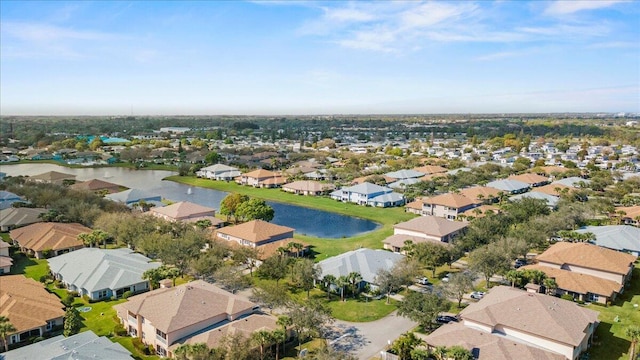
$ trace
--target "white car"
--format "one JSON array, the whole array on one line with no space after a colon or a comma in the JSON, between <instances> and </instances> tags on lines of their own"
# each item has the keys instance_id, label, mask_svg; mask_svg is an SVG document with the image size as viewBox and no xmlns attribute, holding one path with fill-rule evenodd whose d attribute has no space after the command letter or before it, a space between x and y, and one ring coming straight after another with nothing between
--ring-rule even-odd
<instances>
[{"instance_id":1,"label":"white car","mask_svg":"<svg viewBox=\"0 0 640 360\"><path fill-rule=\"evenodd\" d=\"M443 282L449 282L450 273L448 273L440 280Z\"/></svg>"},{"instance_id":2,"label":"white car","mask_svg":"<svg viewBox=\"0 0 640 360\"><path fill-rule=\"evenodd\" d=\"M473 299L479 300L482 299L485 294L484 292L475 291L471 293L470 297Z\"/></svg>"}]
</instances>

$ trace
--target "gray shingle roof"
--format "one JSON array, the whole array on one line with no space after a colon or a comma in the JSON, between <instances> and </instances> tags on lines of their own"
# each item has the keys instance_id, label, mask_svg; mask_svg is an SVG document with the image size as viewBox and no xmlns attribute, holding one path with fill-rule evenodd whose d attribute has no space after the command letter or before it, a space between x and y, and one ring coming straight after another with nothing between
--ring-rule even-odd
<instances>
[{"instance_id":1,"label":"gray shingle roof","mask_svg":"<svg viewBox=\"0 0 640 360\"><path fill-rule=\"evenodd\" d=\"M106 289L116 290L128 286L143 282L142 275L146 270L159 267L161 263L151 263L149 259L126 248L109 250L94 248L84 248L79 250L48 259L49 265L52 273L62 275L64 282L74 285L79 289L83 288L90 292Z\"/></svg>"},{"instance_id":2,"label":"gray shingle roof","mask_svg":"<svg viewBox=\"0 0 640 360\"><path fill-rule=\"evenodd\" d=\"M594 234L596 238L595 243L600 246L621 251L632 251L638 253L640 252L640 228L635 227L628 225L610 225L606 226L589 226L575 231L581 233L589 232Z\"/></svg>"},{"instance_id":3,"label":"gray shingle roof","mask_svg":"<svg viewBox=\"0 0 640 360\"><path fill-rule=\"evenodd\" d=\"M114 201L118 201L127 204L138 202L141 200L150 201L161 201L161 195L153 194L143 190L139 189L131 189L124 191L107 195L104 197Z\"/></svg>"},{"instance_id":4,"label":"gray shingle roof","mask_svg":"<svg viewBox=\"0 0 640 360\"><path fill-rule=\"evenodd\" d=\"M0 226L22 226L42 221L39 217L40 214L47 212L47 210L43 208L27 208L24 207L20 208L9 208L0 210Z\"/></svg>"},{"instance_id":5,"label":"gray shingle roof","mask_svg":"<svg viewBox=\"0 0 640 360\"><path fill-rule=\"evenodd\" d=\"M404 255L399 254L383 250L375 250L364 248L347 252L340 255L324 260L318 263L322 270L322 277L330 274L336 277L345 276L352 272L358 272L366 282L373 283L377 273L381 269L389 270L398 262L404 258Z\"/></svg>"},{"instance_id":6,"label":"gray shingle roof","mask_svg":"<svg viewBox=\"0 0 640 360\"><path fill-rule=\"evenodd\" d=\"M511 192L520 190L525 189L530 187L530 185L521 181L509 179L500 179L502 180L497 180L487 183L486 186L498 189L498 190Z\"/></svg>"},{"instance_id":7,"label":"gray shingle roof","mask_svg":"<svg viewBox=\"0 0 640 360\"><path fill-rule=\"evenodd\" d=\"M591 180L581 178L579 177L570 177L562 179L553 182L552 184L559 184L572 187L577 187L580 182L584 182L585 184L589 184Z\"/></svg>"},{"instance_id":8,"label":"gray shingle roof","mask_svg":"<svg viewBox=\"0 0 640 360\"><path fill-rule=\"evenodd\" d=\"M392 192L392 189L367 182L363 182L363 183L349 187L341 189L342 191L363 194L371 194L381 192L387 193L388 192Z\"/></svg>"},{"instance_id":9,"label":"gray shingle roof","mask_svg":"<svg viewBox=\"0 0 640 360\"><path fill-rule=\"evenodd\" d=\"M556 207L559 200L559 198L557 197L540 192L534 191L521 194L510 197L509 200L513 201L516 200L520 200L524 198L529 198L543 200L547 203L548 206L552 207Z\"/></svg>"},{"instance_id":10,"label":"gray shingle roof","mask_svg":"<svg viewBox=\"0 0 640 360\"><path fill-rule=\"evenodd\" d=\"M395 179L402 179L417 178L421 177L425 175L425 173L410 169L408 170L404 169L406 170L401 170L387 173L384 175Z\"/></svg>"},{"instance_id":11,"label":"gray shingle roof","mask_svg":"<svg viewBox=\"0 0 640 360\"><path fill-rule=\"evenodd\" d=\"M114 343L105 337L99 337L90 330L66 338L62 335L51 338L7 352L3 354L5 360L31 360L35 359L50 360L69 360L84 359L107 360L132 360L131 354L128 350L118 343Z\"/></svg>"}]
</instances>

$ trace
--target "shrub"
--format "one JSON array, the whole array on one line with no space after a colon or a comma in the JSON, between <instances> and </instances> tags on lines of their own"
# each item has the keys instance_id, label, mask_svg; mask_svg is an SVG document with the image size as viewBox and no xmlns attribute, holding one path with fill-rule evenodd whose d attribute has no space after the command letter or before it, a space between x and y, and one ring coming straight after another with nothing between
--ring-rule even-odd
<instances>
[{"instance_id":1,"label":"shrub","mask_svg":"<svg viewBox=\"0 0 640 360\"><path fill-rule=\"evenodd\" d=\"M44 283L46 283L48 279L48 276L46 275L44 275L39 278L39 282Z\"/></svg>"},{"instance_id":2,"label":"shrub","mask_svg":"<svg viewBox=\"0 0 640 360\"><path fill-rule=\"evenodd\" d=\"M114 331L115 335L120 336L127 336L127 331L124 326L120 323L114 327Z\"/></svg>"},{"instance_id":3,"label":"shrub","mask_svg":"<svg viewBox=\"0 0 640 360\"><path fill-rule=\"evenodd\" d=\"M42 254L44 258L50 258L53 254L53 250L51 249L46 249L42 251Z\"/></svg>"},{"instance_id":4,"label":"shrub","mask_svg":"<svg viewBox=\"0 0 640 360\"><path fill-rule=\"evenodd\" d=\"M145 344L144 344L140 338L133 338L132 341L133 346L140 352L146 355L149 355L149 347Z\"/></svg>"},{"instance_id":5,"label":"shrub","mask_svg":"<svg viewBox=\"0 0 640 360\"><path fill-rule=\"evenodd\" d=\"M122 298L125 299L126 299L132 295L132 292L131 291L127 291L123 293Z\"/></svg>"},{"instance_id":6,"label":"shrub","mask_svg":"<svg viewBox=\"0 0 640 360\"><path fill-rule=\"evenodd\" d=\"M574 299L572 295L568 294L563 294L562 296L561 294L561 299L567 300L570 301L574 301Z\"/></svg>"}]
</instances>

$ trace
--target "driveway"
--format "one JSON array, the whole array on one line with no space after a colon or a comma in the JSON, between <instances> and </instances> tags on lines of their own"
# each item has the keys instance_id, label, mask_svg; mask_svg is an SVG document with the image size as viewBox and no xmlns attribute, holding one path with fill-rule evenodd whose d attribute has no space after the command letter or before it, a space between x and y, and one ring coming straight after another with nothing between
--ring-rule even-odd
<instances>
[{"instance_id":1,"label":"driveway","mask_svg":"<svg viewBox=\"0 0 640 360\"><path fill-rule=\"evenodd\" d=\"M332 326L332 332L328 337L331 344L337 349L347 351L362 360L368 360L379 355L380 351L385 349L388 343L392 342L403 333L416 327L417 323L410 320L404 317L400 316L394 311L389 315L379 320L368 322L358 323L336 320Z\"/></svg>"}]
</instances>

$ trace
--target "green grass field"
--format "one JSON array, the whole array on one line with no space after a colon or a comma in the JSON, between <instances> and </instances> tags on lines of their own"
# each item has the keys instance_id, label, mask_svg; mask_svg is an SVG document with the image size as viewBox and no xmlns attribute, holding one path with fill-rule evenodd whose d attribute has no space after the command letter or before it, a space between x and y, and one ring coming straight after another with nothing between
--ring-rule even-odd
<instances>
[{"instance_id":1,"label":"green grass field","mask_svg":"<svg viewBox=\"0 0 640 360\"><path fill-rule=\"evenodd\" d=\"M589 352L591 360L612 360L614 359L625 360L629 359L630 339L625 336L625 331L628 326L633 324L640 325L640 268L635 268L631 284L620 297L614 305L606 307L595 305L589 305L588 308L600 312L599 318L600 323L596 331L597 338Z\"/></svg>"},{"instance_id":2,"label":"green grass field","mask_svg":"<svg viewBox=\"0 0 640 360\"><path fill-rule=\"evenodd\" d=\"M15 263L11 266L11 270L10 274L23 274L27 277L31 278L37 281L39 281L41 277L46 275L49 273L48 264L46 259L42 259L28 258L25 254L21 253L16 253L13 257Z\"/></svg>"}]
</instances>

